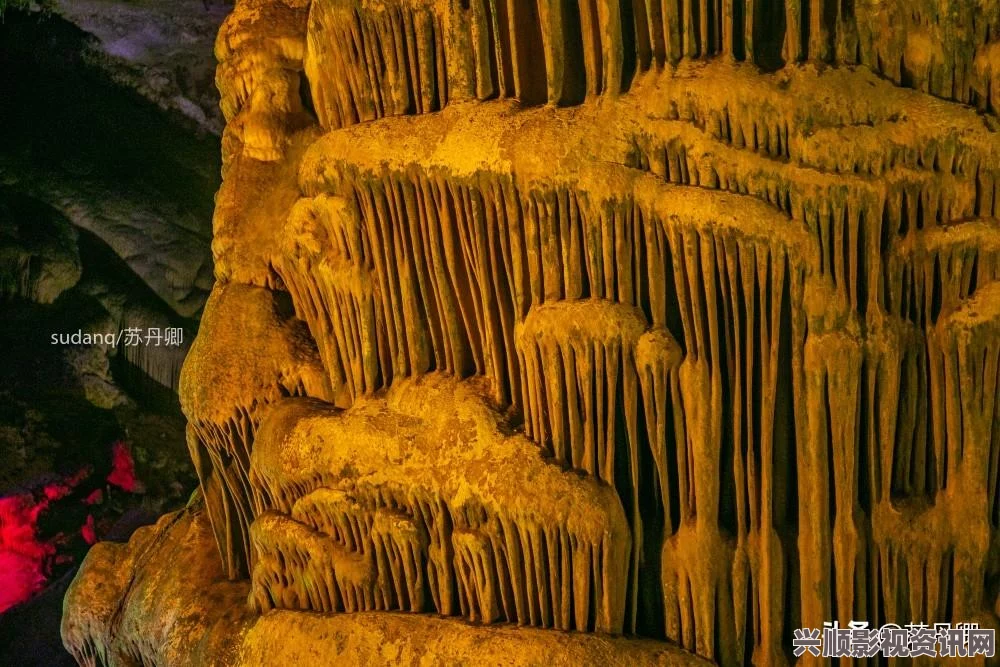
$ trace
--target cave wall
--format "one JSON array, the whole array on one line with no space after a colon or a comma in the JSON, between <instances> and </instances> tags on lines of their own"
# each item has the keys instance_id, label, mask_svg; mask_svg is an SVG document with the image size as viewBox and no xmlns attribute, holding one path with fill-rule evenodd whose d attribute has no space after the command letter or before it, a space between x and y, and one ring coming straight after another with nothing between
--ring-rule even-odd
<instances>
[{"instance_id":1,"label":"cave wall","mask_svg":"<svg viewBox=\"0 0 1000 667\"><path fill-rule=\"evenodd\" d=\"M215 43L222 100L224 180L216 202L213 248L217 282L180 380L190 444L225 576L247 587L247 622L271 641L306 622L285 614L267 630L255 614L270 610L432 613L485 625L503 624L665 639L721 665L791 663L791 631L828 621L998 623L1000 577L1000 144L996 132L997 2L739 2L423 0L238 1ZM129 640L97 617L63 637L82 663ZM66 623L76 628L84 611L69 604Z\"/></svg>"}]
</instances>

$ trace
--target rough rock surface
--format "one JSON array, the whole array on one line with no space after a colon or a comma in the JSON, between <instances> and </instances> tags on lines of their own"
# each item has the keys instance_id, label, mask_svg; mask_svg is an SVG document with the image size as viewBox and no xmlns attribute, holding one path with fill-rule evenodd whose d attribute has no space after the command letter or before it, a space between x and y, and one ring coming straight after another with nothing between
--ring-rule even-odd
<instances>
[{"instance_id":1,"label":"rough rock surface","mask_svg":"<svg viewBox=\"0 0 1000 667\"><path fill-rule=\"evenodd\" d=\"M70 577L95 539L111 539L119 519L148 514L152 519L183 504L197 482L185 445L185 423L175 393L183 355L194 333L194 320L211 289L210 225L213 194L219 178L218 140L177 115L162 111L93 61L97 42L53 11L31 12L32 2L0 2L0 351L0 665L61 665L73 661L58 638L62 599ZM123 342L121 332L131 329L142 337L155 329L187 332L185 345ZM211 47L217 25L206 30L206 90L213 88Z\"/></svg>"},{"instance_id":2,"label":"rough rock surface","mask_svg":"<svg viewBox=\"0 0 1000 667\"><path fill-rule=\"evenodd\" d=\"M496 664L516 660L518 664L567 666L598 663L612 667L646 664L673 667L711 664L661 641L627 640L599 635L578 635L507 626L497 628L472 625L455 620L396 613L368 613L322 616L275 610L261 617L247 606L248 583L228 581L216 555L211 524L197 500L185 510L164 516L156 525L138 529L128 544L102 543L93 548L66 595L65 606L76 611L64 616L62 634L79 664L159 664L179 667L201 665L233 666L329 664L354 665ZM162 619L154 627L148 625L150 618ZM163 567L150 568L149 562L161 563Z\"/></svg>"},{"instance_id":3,"label":"rough rock surface","mask_svg":"<svg viewBox=\"0 0 1000 667\"><path fill-rule=\"evenodd\" d=\"M0 298L6 299L21 298L44 304L52 303L61 294L78 283L82 273L76 230L67 220L41 207L40 213L29 218L10 201L11 195L0 187Z\"/></svg>"},{"instance_id":4,"label":"rough rock surface","mask_svg":"<svg viewBox=\"0 0 1000 667\"><path fill-rule=\"evenodd\" d=\"M182 371L180 396L182 409L189 420L187 431L188 447L203 489L229 575L234 576L243 570L249 549L248 530L252 518L249 476L251 446L264 409L270 404L289 396L329 396L329 384L319 363L314 345L303 323L291 317L290 308L265 289L236 284L219 284L208 302L201 324L201 331L217 331L214 335L199 336L190 351Z\"/></svg>"},{"instance_id":5,"label":"rough rock surface","mask_svg":"<svg viewBox=\"0 0 1000 667\"><path fill-rule=\"evenodd\" d=\"M484 638L508 636L491 622L575 630L563 651L585 651L592 631L665 639L723 665L790 663L792 629L841 622L973 622L996 628L1000 580L1000 167L995 74L1000 3L932 2L597 2L404 0L242 0L223 24L216 45L222 98L224 182L217 201L213 246L219 295L235 289L286 296L315 343L310 366L327 380L310 386L273 369L288 368L287 351L230 372L213 401L190 401L191 439L227 577L250 580L246 603L264 614L242 646L302 656L287 637L318 637L355 623L360 637L379 636L385 626L359 612L415 611L406 622L436 635L429 612L480 621ZM247 322L234 316L203 329L182 390L195 396L244 352L237 341ZM83 593L67 602L67 647L84 661L160 626L153 612L125 632L89 618ZM550 635L525 631L515 661L531 663ZM155 648L136 644L132 656L144 663L170 664ZM369 648L361 643L322 649L358 662ZM606 650L624 657L647 641L624 637ZM103 579L96 562L76 584L82 592ZM172 563L152 556L140 570L154 576ZM275 328L266 308L254 326Z\"/></svg>"},{"instance_id":6,"label":"rough rock surface","mask_svg":"<svg viewBox=\"0 0 1000 667\"><path fill-rule=\"evenodd\" d=\"M215 87L212 51L219 25L231 9L231 3L215 0L54 0L51 10L95 37L97 41L86 51L86 57L119 83L138 92L164 110L182 115L204 130L219 135L224 124L218 104L218 92Z\"/></svg>"},{"instance_id":7,"label":"rough rock surface","mask_svg":"<svg viewBox=\"0 0 1000 667\"><path fill-rule=\"evenodd\" d=\"M85 57L94 39L55 14L37 15L10 11L0 25L0 118L0 187L9 192L47 204L75 226L99 237L174 311L185 318L198 316L213 283L210 244L212 197L219 180L218 139L181 122L161 110L124 83L109 80L107 73Z\"/></svg>"}]
</instances>

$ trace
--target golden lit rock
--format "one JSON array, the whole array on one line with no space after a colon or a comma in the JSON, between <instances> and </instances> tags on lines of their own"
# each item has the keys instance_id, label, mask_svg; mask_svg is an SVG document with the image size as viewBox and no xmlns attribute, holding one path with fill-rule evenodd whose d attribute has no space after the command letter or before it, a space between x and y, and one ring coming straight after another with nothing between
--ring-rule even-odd
<instances>
[{"instance_id":1,"label":"golden lit rock","mask_svg":"<svg viewBox=\"0 0 1000 667\"><path fill-rule=\"evenodd\" d=\"M176 519L201 531L183 557L209 560L205 512L224 560L199 575L242 600L236 610L178 595L145 612L130 603L136 583L116 583L107 559L133 559L142 542L93 552L68 597L63 639L82 663L121 649L148 627L180 637L158 619L193 604L231 644L203 650L196 663L492 664L788 664L793 630L832 621L977 623L996 628L1000 574L1000 148L996 125L998 3L938 0L837 3L791 0L783 3L439 0L239 1L216 43L226 128L224 182L217 201L214 249L218 281L180 382L205 508ZM135 626L120 629L85 601L104 579L113 590L92 594L97 601L123 599ZM133 569L144 577L177 577L180 564L164 555L169 536ZM150 664L172 664L170 655L141 645L131 654Z\"/></svg>"}]
</instances>

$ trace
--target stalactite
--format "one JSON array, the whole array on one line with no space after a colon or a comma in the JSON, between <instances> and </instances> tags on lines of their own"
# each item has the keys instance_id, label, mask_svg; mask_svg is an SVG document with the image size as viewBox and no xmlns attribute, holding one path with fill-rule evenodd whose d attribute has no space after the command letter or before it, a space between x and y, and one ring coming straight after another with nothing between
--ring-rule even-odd
<instances>
[{"instance_id":1,"label":"stalactite","mask_svg":"<svg viewBox=\"0 0 1000 667\"><path fill-rule=\"evenodd\" d=\"M885 295L874 287L884 285L887 290L908 288L913 279L896 280L895 276L910 270L900 265L900 261L882 262L884 235L912 229L921 235L926 227L932 239L964 237L962 232L929 232L949 226L950 221L971 218L984 204L980 174L968 173L962 178L928 172L917 175L903 172L888 173L878 184L852 174L833 178L812 170L745 155L743 151L721 146L681 123L674 121L655 125L638 139L643 161L655 175L672 182L726 190L756 196L805 224L819 242L818 270L835 284L843 301L863 312L872 300L897 313L902 295L891 295L896 304L884 302ZM964 225L990 249L995 232L987 222ZM956 266L955 279L968 281L971 263L967 263L964 272ZM883 265L884 276L876 271Z\"/></svg>"},{"instance_id":2,"label":"stalactite","mask_svg":"<svg viewBox=\"0 0 1000 667\"><path fill-rule=\"evenodd\" d=\"M621 429L601 427L615 422L617 388L596 390L620 371L587 372L581 364L592 357L622 370L623 405L636 405L638 373L633 352L647 321L676 330L687 352L703 358L688 385L687 401L712 406L695 423L717 425L717 435L687 436L685 450L694 453L694 442L719 442L724 431L742 444L731 465L742 470L762 457L770 468L775 455L755 447L775 447L783 458L790 447L787 430L774 427L774 405L788 405L790 386L778 382L779 357L784 354L778 331L791 325L788 313L800 311L805 263L816 254L806 232L762 204L742 207L743 217L734 214L737 197L703 209L709 200L694 188L664 186L652 177L635 182L633 199L603 202L590 191L565 193L493 185L485 174L473 179L477 190L511 198L520 214L506 229L504 264L513 268L513 303L528 305L527 313L514 311L511 320L520 321L517 348L527 435L549 447L556 458L616 485L627 508L639 507L639 446L629 446L625 480L616 480L609 454L602 464L595 448L587 461L583 424L590 424L606 444L624 438L624 442L641 443L635 413L625 417ZM786 583L782 541L793 519L783 514L772 520L763 500L785 481L788 471L776 471L768 489L744 488L748 513L745 525L717 535L723 523L721 501L731 490L705 488L703 503L717 507L702 514L698 549L677 548L675 538L664 547L665 578L699 582L697 595L727 603L705 603L696 622L677 613L667 634L714 656L716 625L734 630L721 650L730 657L740 653L746 627L760 627L769 639L766 651L779 652L783 622L766 594L754 609L745 608L750 570L780 593ZM358 201L380 196L364 173L345 164L331 181ZM634 511L629 624L636 623L636 587L644 524L652 519ZM635 322L622 350L590 345L611 335L632 318ZM707 553L740 554L735 583L730 567L705 569ZM738 396L745 408L737 413L735 426L723 426L722 394ZM612 401L597 420L585 419L587 400ZM717 397L711 400L696 393L696 379L704 372ZM377 201L357 207L363 220L379 218ZM407 255L394 250L387 262L395 267L406 261ZM755 486L770 474L755 469L747 474ZM777 224L787 227L780 243L770 235ZM754 400L756 390L772 396L761 408ZM551 336L566 336L566 346L544 343ZM600 383L567 391L593 375ZM705 275L718 276L703 292L699 286ZM600 304L593 296L632 306ZM677 609L677 598L667 595L667 607ZM396 177L383 175L375 183L392 183ZM753 337L751 330L758 325L768 333ZM324 163L324 179L331 177L330 163ZM407 179L421 181L410 168ZM511 209L510 201L493 206ZM604 318L602 308L616 315Z\"/></svg>"},{"instance_id":3,"label":"stalactite","mask_svg":"<svg viewBox=\"0 0 1000 667\"><path fill-rule=\"evenodd\" d=\"M996 622L991 590L1000 525L998 355L1000 150L994 136L997 4L987 1L973 25L968 7L863 3L732 1L315 0L309 10L259 1L261 16L226 26L218 48L227 131L227 181L262 190L254 211L224 186L215 227L220 278L284 289L318 349L268 292L229 284L217 288L181 382L191 450L229 575L251 565L250 602L256 610L402 611L579 631L655 633L723 665L787 663L791 630L830 620ZM222 309L225 292L268 295L268 309L244 295ZM273 343L254 355L231 332ZM867 65L863 68L796 66L805 61ZM271 20L272 42L247 37ZM75 638L84 660L102 649ZM983 115L927 94L977 105ZM213 323L224 312L229 336Z\"/></svg>"},{"instance_id":4,"label":"stalactite","mask_svg":"<svg viewBox=\"0 0 1000 667\"><path fill-rule=\"evenodd\" d=\"M513 622L542 627L621 632L625 621L631 539L622 507L611 488L556 467L522 436L504 436L499 418L479 394L484 384L431 374L418 381L398 380L384 398L361 398L346 412L307 399L285 401L270 412L258 432L251 460L251 483L258 492L258 514L252 529L253 599L259 608L302 608L314 599L342 600L331 610L425 609L429 606L442 615L464 615L472 620ZM315 561L332 570L336 589L321 595L309 587L330 584L307 570ZM528 496L519 491L528 480L545 484ZM291 464L300 446L310 450L308 461ZM492 475L496 469L510 472L503 484ZM390 431L378 425L376 417L396 423ZM407 463L394 468L386 463L404 455ZM317 442L329 442L333 447L315 447Z\"/></svg>"},{"instance_id":5,"label":"stalactite","mask_svg":"<svg viewBox=\"0 0 1000 667\"><path fill-rule=\"evenodd\" d=\"M869 538L860 499L865 492L860 487L865 478L858 471L869 463L860 454L866 450L859 443L861 411L869 408L861 403L862 365L864 361L864 348L856 337L838 331L831 333L810 333L804 349L805 397L807 420L807 439L798 452L798 473L800 477L799 513L802 518L799 545L800 553L822 554L801 563L803 587L816 592L815 596L803 600L803 621L813 623L835 619L846 626L851 620L870 617L867 596L870 589L868 566Z\"/></svg>"},{"instance_id":6,"label":"stalactite","mask_svg":"<svg viewBox=\"0 0 1000 667\"><path fill-rule=\"evenodd\" d=\"M291 291L300 314L310 325L335 385L344 387L347 401L390 384L393 377L417 374L437 369L463 376L475 371L494 377L496 396L505 401L516 395L513 347L514 308L511 299L508 239L500 235L508 225L508 206L495 183L491 191L430 178L393 175L378 181L358 181L350 206L342 199L330 210L332 199L321 198L289 217L284 252L276 267ZM350 236L354 251L334 245Z\"/></svg>"},{"instance_id":7,"label":"stalactite","mask_svg":"<svg viewBox=\"0 0 1000 667\"><path fill-rule=\"evenodd\" d=\"M684 356L683 351L667 330L652 329L640 337L636 347L636 361L644 406L648 441L657 470L657 480L664 518L666 522L665 535L669 536L678 528L674 524L674 511L679 509L680 498L687 498L691 482L686 450L684 414L681 399L678 371ZM671 483L671 470L676 477L676 484Z\"/></svg>"},{"instance_id":8,"label":"stalactite","mask_svg":"<svg viewBox=\"0 0 1000 667\"><path fill-rule=\"evenodd\" d=\"M688 59L724 58L749 61L770 69L807 60L865 65L899 84L996 112L996 49L990 37L1000 28L1000 8L990 1L976 18L959 0L949 0L945 11L931 4L912 10L902 0L875 5L831 4L815 0L790 0L781 4L760 1L704 0L646 0L626 3L604 0L570 4L551 0L477 0L473 2L413 0L379 3L356 0L339 4L328 0L314 4L308 24L306 67L325 128L388 116L437 110L452 100L516 96L523 102L580 103L585 95L618 94L631 88L636 73ZM944 35L950 36L955 48L946 52L938 44ZM958 30L971 23L976 29Z\"/></svg>"},{"instance_id":9,"label":"stalactite","mask_svg":"<svg viewBox=\"0 0 1000 667\"><path fill-rule=\"evenodd\" d=\"M743 649L736 642L744 635L744 618L753 618L758 650L770 660L781 654L782 616L777 612L785 589L787 576L782 540L793 519L774 503L775 494L788 482L784 462L793 442L778 413L791 399L791 390L778 368L792 359L782 360L783 336L795 341L797 328L789 313L802 311L803 257L790 257L764 237L745 239L680 227L669 230L686 353L679 372L679 387L684 414L686 463L692 483L679 505L682 530L667 540L663 558L665 579L677 581L677 587L665 587L667 610L683 607L684 587L690 585L696 607L691 617L682 610L667 622L668 634L705 655L714 655L717 629L728 623L722 657L728 662ZM728 553L734 561L731 572L703 562L709 551ZM722 473L726 440L731 441L732 479ZM752 577L755 603L750 610L743 608L748 577ZM724 408L724 395L732 398L731 414ZM721 504L732 495L735 506ZM681 541L691 541L699 546L683 547ZM735 513L735 525L725 528ZM731 598L722 602L722 592Z\"/></svg>"},{"instance_id":10,"label":"stalactite","mask_svg":"<svg viewBox=\"0 0 1000 667\"><path fill-rule=\"evenodd\" d=\"M635 350L639 337L646 328L645 318L637 308L589 299L581 302L563 301L533 308L517 331L517 344L524 394L525 435L546 446L556 460L601 479L614 488L616 484L616 470L624 464L628 471L627 488L622 490L632 521L632 557L629 596L631 602L630 623L634 631L642 530L639 506L639 438L637 422L638 378L636 373ZM625 451L615 451L623 443ZM626 442L619 443L623 433Z\"/></svg>"},{"instance_id":11,"label":"stalactite","mask_svg":"<svg viewBox=\"0 0 1000 667\"><path fill-rule=\"evenodd\" d=\"M966 220L951 225L912 232L898 244L883 265L884 275L882 279L889 296L886 308L888 312L910 319L922 327L933 325L941 314L947 314L975 292L979 286L1000 280L1000 228L991 220Z\"/></svg>"},{"instance_id":12,"label":"stalactite","mask_svg":"<svg viewBox=\"0 0 1000 667\"><path fill-rule=\"evenodd\" d=\"M978 584L987 568L985 558L999 490L996 483L997 437L996 405L1000 380L997 369L1000 362L1000 310L1000 283L992 283L980 289L928 332L928 352L930 371L930 399L934 430L933 435L940 462L940 484L943 507L954 506L949 513L950 525L959 529L948 544L953 548L952 610L956 617L969 617L976 613L981 602L982 591Z\"/></svg>"},{"instance_id":13,"label":"stalactite","mask_svg":"<svg viewBox=\"0 0 1000 667\"><path fill-rule=\"evenodd\" d=\"M263 289L236 285L223 285L215 288L208 302L202 322L202 332L218 330L217 336L200 336L191 347L182 370L181 407L189 421L187 429L188 447L203 491L208 500L209 513L228 575L233 578L243 574L250 549L249 527L254 515L253 504L255 494L249 478L251 451L263 407L288 396L316 396L330 398L331 392L314 347L302 323L287 319L275 295Z\"/></svg>"},{"instance_id":14,"label":"stalactite","mask_svg":"<svg viewBox=\"0 0 1000 667\"><path fill-rule=\"evenodd\" d=\"M877 599L878 570L869 570L867 557L879 549L864 510L867 490L837 482L831 493L854 514L807 539L845 543L829 567L806 573L788 559L802 518L777 500L794 493L795 450L808 446L841 452L853 441L874 452L888 441L900 454L886 465L893 483L887 495L931 493L916 457L928 457L919 399L931 382L910 335L906 354L894 363L888 350L840 373L835 381L864 389L872 406L876 394L901 386L909 399L884 409L907 416L886 435L890 416L869 423L842 405L828 435L812 414L818 409L816 343L806 344L805 303L820 307L829 340L838 340L851 321L896 317L899 284L893 266L916 265L911 245L976 249L975 260L963 249L962 285L948 291L948 307L992 279L992 222L950 223L984 206L983 166L993 159L988 145L969 137L898 159L907 166L886 170L865 157L867 169L883 178L875 182L851 166L826 175L810 164L828 159L793 125L749 128L754 145L733 141L730 119L717 115L700 130L696 121L704 109L688 108L674 120L649 123L630 145L624 163L564 174L557 163L550 184L517 171L531 160L521 155L510 164L515 176L478 171L455 174L411 144L391 164L367 165L363 151L377 155L380 141L361 129L350 133L351 146L324 144L315 154L345 155L337 161L306 159L302 183L313 199L331 191L356 220L357 248L372 248L366 266L383 301L384 339L410 340L427 340L436 361L430 367L460 375L485 374L496 387L521 387L507 399L526 416L525 432L561 460L614 484L633 520L629 594L625 595L629 626L641 624L635 583L648 526L662 522L665 625L669 637L728 664L742 660L748 635L759 659L779 659L788 618L804 612L790 602L807 578L833 588L826 604L863 610ZM629 378L649 431L629 427L640 415L629 416L615 438L637 452L624 477L574 459L587 402L567 390L581 378L578 360L590 358L567 332L580 330L584 347L618 329L631 308L638 320L616 368L593 376ZM474 618L490 618L503 583L480 571L486 547L474 531L462 536L465 552L449 567L460 592L451 609ZM647 322L676 346L661 380L649 379L651 361L634 358ZM304 287L287 277L303 317L321 310L312 294L345 288L348 279L322 286L321 269L301 269ZM662 507L655 515L635 514L647 455L656 467ZM840 454L809 464L812 474L848 478L863 465ZM601 303L616 312L614 326L601 327L596 313L568 316L571 309ZM488 313L505 340L491 364L485 347ZM546 319L567 336L565 343L543 343ZM423 311L408 305L402 295L419 290ZM422 371L402 364L393 369L394 379ZM630 195L607 197L606 178ZM462 355L472 360L461 373L450 360ZM387 359L412 357L396 343ZM671 460L676 462L679 489L670 488ZM318 255L331 260L344 250L328 249ZM425 307L429 303L457 304L443 311ZM327 335L321 326L310 326L319 340ZM580 385L580 396L601 395ZM506 286L509 302L494 298Z\"/></svg>"},{"instance_id":15,"label":"stalactite","mask_svg":"<svg viewBox=\"0 0 1000 667\"><path fill-rule=\"evenodd\" d=\"M420 1L391 3L343 2L320 0L311 4L306 41L305 68L320 123L328 128L408 113L426 113L440 109L447 101L447 75L445 59L446 28L431 3Z\"/></svg>"},{"instance_id":16,"label":"stalactite","mask_svg":"<svg viewBox=\"0 0 1000 667\"><path fill-rule=\"evenodd\" d=\"M619 421L634 425L637 390L634 355L635 346L646 325L643 315L636 309L595 300L558 302L532 309L517 333L519 359L523 374L525 426L526 435L547 446L556 459L614 485L615 450ZM634 436L626 447L633 451L638 445Z\"/></svg>"}]
</instances>

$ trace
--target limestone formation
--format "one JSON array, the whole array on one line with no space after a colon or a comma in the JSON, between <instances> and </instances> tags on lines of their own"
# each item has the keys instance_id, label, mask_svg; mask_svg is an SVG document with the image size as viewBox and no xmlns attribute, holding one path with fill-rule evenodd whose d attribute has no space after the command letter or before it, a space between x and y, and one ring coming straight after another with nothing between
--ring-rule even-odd
<instances>
[{"instance_id":1,"label":"limestone formation","mask_svg":"<svg viewBox=\"0 0 1000 667\"><path fill-rule=\"evenodd\" d=\"M206 499L228 575L233 578L246 571L244 566L249 552L249 529L253 491L249 481L251 451L264 407L285 397L306 395L328 397L328 384L316 358L315 347L300 322L290 320L278 297L267 290L236 284L220 284L209 299L201 325L202 333L214 330L220 333L199 336L191 348L182 371L180 397L182 409L188 418L188 446Z\"/></svg>"},{"instance_id":2,"label":"limestone formation","mask_svg":"<svg viewBox=\"0 0 1000 667\"><path fill-rule=\"evenodd\" d=\"M515 658L520 664L571 667L582 664L599 664L620 667L643 664L667 667L701 667L711 664L664 642L505 626L472 625L434 616L387 612L321 615L275 610L261 616L245 604L250 587L246 581L228 582L215 549L212 528L197 499L183 511L164 516L156 525L138 529L128 544L101 543L92 550L67 595L61 635L79 665L160 664L181 667L203 665L328 664L389 666L403 664L497 664ZM167 563L171 566L150 568L149 563ZM146 625L155 618L155 627Z\"/></svg>"},{"instance_id":3,"label":"limestone formation","mask_svg":"<svg viewBox=\"0 0 1000 667\"><path fill-rule=\"evenodd\" d=\"M181 380L192 451L228 577L245 577L247 632L237 664L269 655L362 662L385 633L409 627L427 651L395 646L372 660L475 663L511 640L510 662L536 665L546 649L582 663L657 663L671 643L723 665L792 663L792 630L832 621L977 623L996 628L1000 577L1000 145L996 118L1000 3L945 0L833 3L484 0L242 0L222 27L215 51L225 116L224 174L215 216L216 287ZM85 660L130 640L69 601L66 645ZM484 648L462 647L455 622L463 617ZM349 629L358 637L335 648L310 640ZM103 576L98 555L76 587ZM153 557L141 569L171 571L177 565ZM596 649L590 634L624 635ZM141 648L141 662L164 664L165 657Z\"/></svg>"},{"instance_id":4,"label":"limestone formation","mask_svg":"<svg viewBox=\"0 0 1000 667\"><path fill-rule=\"evenodd\" d=\"M5 64L0 83L4 93L0 99L0 184L4 197L28 198L49 207L81 231L98 236L153 293L155 298L182 318L197 318L213 285L213 265L210 251L212 196L219 184L218 138L196 133L191 125L151 104L148 98L158 98L164 107L196 106L176 89L176 78L187 78L185 63L159 61L164 52L188 51L190 57L199 49L198 42L213 31L210 16L221 18L219 10L208 14L208 19L157 20L159 14L179 15L180 6L203 8L200 0L147 0L141 3L102 0L19 3L24 6L46 5L47 11L8 11L3 18L0 52ZM123 60L157 61L158 76L145 69L120 73ZM63 14L102 35L103 45L66 19ZM198 99L201 92L186 91Z\"/></svg>"},{"instance_id":5,"label":"limestone formation","mask_svg":"<svg viewBox=\"0 0 1000 667\"><path fill-rule=\"evenodd\" d=\"M5 201L0 206L0 299L21 298L43 304L51 303L80 280L82 270L76 231L69 222L54 212L37 206L33 220L24 220L16 206L10 206ZM17 198L1 187L0 194L16 202Z\"/></svg>"},{"instance_id":6,"label":"limestone formation","mask_svg":"<svg viewBox=\"0 0 1000 667\"><path fill-rule=\"evenodd\" d=\"M200 129L217 135L221 133L223 121L214 84L212 51L215 33L227 12L226 3L197 0L155 0L139 3L98 0L54 0L45 7L94 37L84 56L113 80L136 91L165 111L185 117Z\"/></svg>"},{"instance_id":7,"label":"limestone formation","mask_svg":"<svg viewBox=\"0 0 1000 667\"><path fill-rule=\"evenodd\" d=\"M474 621L507 621L525 625L617 633L622 630L625 598L620 582L626 577L631 541L623 510L612 489L552 465L524 435L505 436L505 426L474 390L476 381L460 382L434 374L416 381L398 380L383 399L362 399L341 414L310 399L283 402L272 409L259 430L251 460L251 483L257 491L260 515L252 526L254 606L331 611L403 610L465 616Z\"/></svg>"}]
</instances>

